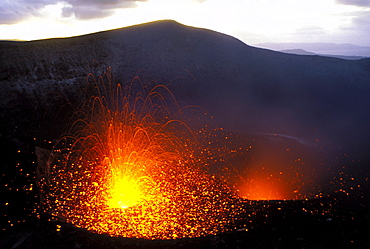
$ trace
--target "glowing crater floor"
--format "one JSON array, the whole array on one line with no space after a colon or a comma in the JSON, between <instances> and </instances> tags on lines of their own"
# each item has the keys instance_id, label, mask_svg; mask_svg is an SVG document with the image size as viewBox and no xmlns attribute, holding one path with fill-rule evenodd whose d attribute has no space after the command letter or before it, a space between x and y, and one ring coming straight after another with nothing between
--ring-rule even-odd
<instances>
[{"instance_id":1,"label":"glowing crater floor","mask_svg":"<svg viewBox=\"0 0 370 249\"><path fill-rule=\"evenodd\" d=\"M82 229L78 229L68 224L31 219L21 225L17 225L0 234L0 248L370 248L370 242L368 238L370 217L370 204L369 193L348 197L330 197L308 200L286 201L245 201L245 207L248 212L239 224L239 228L234 231L214 236L209 236L198 238L170 240L153 240L117 238L92 233Z\"/></svg>"}]
</instances>

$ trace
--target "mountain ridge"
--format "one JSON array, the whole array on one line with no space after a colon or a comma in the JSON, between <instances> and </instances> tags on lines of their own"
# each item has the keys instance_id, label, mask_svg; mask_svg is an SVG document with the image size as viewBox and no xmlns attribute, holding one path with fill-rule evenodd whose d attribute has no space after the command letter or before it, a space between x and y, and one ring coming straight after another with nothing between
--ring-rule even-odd
<instances>
[{"instance_id":1,"label":"mountain ridge","mask_svg":"<svg viewBox=\"0 0 370 249\"><path fill-rule=\"evenodd\" d=\"M370 124L368 99L370 86L370 59L353 61L317 56L288 54L250 46L231 36L209 30L186 26L173 21L166 20L131 26L130 27L69 38L63 38L24 42L0 42L0 88L1 92L0 96L2 109L9 107L17 108L20 98L26 97L37 102L39 106L45 105L46 93L57 91L68 95L85 84L87 75L91 73L97 76L102 75L107 67L111 67L116 82L128 82L137 75L144 82L155 81L159 84L169 85L180 101L202 106L215 116L222 125L241 130L292 135L303 137L328 137L331 141L343 143L357 141L365 131L365 127ZM353 131L354 126L358 131Z\"/></svg>"}]
</instances>

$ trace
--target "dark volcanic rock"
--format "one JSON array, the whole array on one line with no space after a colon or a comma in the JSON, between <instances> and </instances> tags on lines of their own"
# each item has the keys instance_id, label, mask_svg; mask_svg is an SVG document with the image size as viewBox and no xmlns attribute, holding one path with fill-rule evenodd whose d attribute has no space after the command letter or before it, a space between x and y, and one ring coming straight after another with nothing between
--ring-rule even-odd
<instances>
[{"instance_id":1,"label":"dark volcanic rock","mask_svg":"<svg viewBox=\"0 0 370 249\"><path fill-rule=\"evenodd\" d=\"M68 110L60 111L61 106L68 102L75 103L84 99L82 95L89 72L98 78L107 68L111 66L115 83L128 83L137 75L144 84L162 84L167 85L179 101L204 107L225 128L236 129L248 134L255 133L282 134L286 136L301 138L314 143L318 142L321 147L334 148L338 153L368 158L367 148L370 144L370 136L368 130L370 126L370 59L352 61L319 56L286 54L252 47L230 36L212 31L185 26L173 21L159 21L140 25L76 37L25 42L0 42L0 116L3 121L1 131L3 137L26 136L36 130L61 130L47 119L55 119L55 113L59 114L59 120L64 120Z\"/></svg>"},{"instance_id":2,"label":"dark volcanic rock","mask_svg":"<svg viewBox=\"0 0 370 249\"><path fill-rule=\"evenodd\" d=\"M130 82L137 75L144 84L163 84L168 86L178 100L190 105L195 104L205 108L221 126L230 129L236 129L247 134L279 134L280 138L292 137L306 140L310 143L316 143L319 148L333 150L329 164L341 165L343 160L350 162L354 160L367 162L369 156L366 149L370 146L370 59L352 61L319 56L286 54L252 47L230 36L212 31L185 26L173 21L159 21L140 25L76 37L25 42L0 42L0 118L5 121L1 123L1 136L21 142L24 137L34 137L39 132L43 132L43 138L56 139L62 130L63 123L71 109L65 108L65 103L77 103L84 99L84 90L89 72L98 78L108 67L112 68L114 82L124 84Z\"/></svg>"},{"instance_id":3,"label":"dark volcanic rock","mask_svg":"<svg viewBox=\"0 0 370 249\"><path fill-rule=\"evenodd\" d=\"M112 67L115 82L128 83L134 76L138 76L146 83L153 80L160 84L170 85L177 98L191 104L198 104L205 108L225 125L233 126L242 130L296 135L311 139L327 139L344 144L341 138L348 139L352 142L363 135L370 123L369 111L370 79L370 59L352 61L316 56L304 56L292 55L251 47L232 37L213 31L188 27L172 21L161 21L77 37L26 42L1 42L0 81L1 106L13 106L21 95L40 102L50 91L69 95L80 91L80 86L85 84L86 76L91 73L98 77L108 66Z\"/></svg>"}]
</instances>

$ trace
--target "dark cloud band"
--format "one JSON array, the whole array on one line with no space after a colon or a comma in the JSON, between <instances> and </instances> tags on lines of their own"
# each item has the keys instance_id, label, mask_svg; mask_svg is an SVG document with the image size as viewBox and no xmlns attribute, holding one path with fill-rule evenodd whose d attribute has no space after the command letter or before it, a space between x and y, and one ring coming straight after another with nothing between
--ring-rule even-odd
<instances>
[{"instance_id":1,"label":"dark cloud band","mask_svg":"<svg viewBox=\"0 0 370 249\"><path fill-rule=\"evenodd\" d=\"M0 24L15 24L31 16L36 16L40 15L40 11L46 6L61 3L65 4L65 6L62 10L62 17L74 17L78 19L90 19L103 18L112 15L115 9L124 8L131 8L136 6L135 2L138 0L14 0L10 1L0 1ZM148 1L146 0L139 0L140 1Z\"/></svg>"},{"instance_id":2,"label":"dark cloud band","mask_svg":"<svg viewBox=\"0 0 370 249\"><path fill-rule=\"evenodd\" d=\"M107 1L101 0L66 0L67 6L62 9L62 17L70 17L74 16L75 18L84 20L89 19L103 18L109 16L113 14L115 9L124 8L131 8L136 6L135 0L105 0Z\"/></svg>"},{"instance_id":3,"label":"dark cloud band","mask_svg":"<svg viewBox=\"0 0 370 249\"><path fill-rule=\"evenodd\" d=\"M17 23L28 17L33 16L37 16L40 9L48 5L55 4L61 0L15 0L11 1L0 1L0 24L12 24Z\"/></svg>"},{"instance_id":4,"label":"dark cloud band","mask_svg":"<svg viewBox=\"0 0 370 249\"><path fill-rule=\"evenodd\" d=\"M336 0L337 3L347 5L352 5L362 7L370 7L370 1L368 0Z\"/></svg>"}]
</instances>

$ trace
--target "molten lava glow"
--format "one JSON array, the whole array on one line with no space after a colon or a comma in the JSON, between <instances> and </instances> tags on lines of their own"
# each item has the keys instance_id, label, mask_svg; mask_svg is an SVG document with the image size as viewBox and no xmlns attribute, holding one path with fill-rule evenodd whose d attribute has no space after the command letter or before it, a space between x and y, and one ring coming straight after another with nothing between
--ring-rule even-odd
<instances>
[{"instance_id":1,"label":"molten lava glow","mask_svg":"<svg viewBox=\"0 0 370 249\"><path fill-rule=\"evenodd\" d=\"M133 95L131 89L112 88L103 84L105 90L101 90L99 96L92 97L74 116L70 134L63 136L55 146L47 163L48 167L39 185L42 190L42 203L45 212L82 228L99 233L117 236L156 239L169 239L185 237L195 237L219 233L231 229L241 208L234 192L224 181L208 174L204 171L206 151L197 145L196 136L183 121L184 110L179 107L176 101L168 101L172 95L163 87L157 87L145 94L141 91ZM102 94L107 90L109 94Z\"/></svg>"},{"instance_id":2,"label":"molten lava glow","mask_svg":"<svg viewBox=\"0 0 370 249\"><path fill-rule=\"evenodd\" d=\"M239 193L240 191L240 195L247 199L252 200L280 200L289 199L291 198L287 198L281 185L282 183L278 184L280 183L275 182L270 179L259 177L254 177L256 178L250 180L240 188Z\"/></svg>"},{"instance_id":3,"label":"molten lava glow","mask_svg":"<svg viewBox=\"0 0 370 249\"><path fill-rule=\"evenodd\" d=\"M109 193L111 197L107 200L107 205L112 208L126 208L137 205L143 198L144 197L139 184L138 180L133 180L128 178L128 177L124 177L120 179L117 179L113 185L109 190Z\"/></svg>"},{"instance_id":4,"label":"molten lava glow","mask_svg":"<svg viewBox=\"0 0 370 249\"><path fill-rule=\"evenodd\" d=\"M276 187L266 184L262 184L264 185L260 185L250 188L247 194L243 195L246 198L250 200L281 200L286 199L277 191Z\"/></svg>"}]
</instances>

